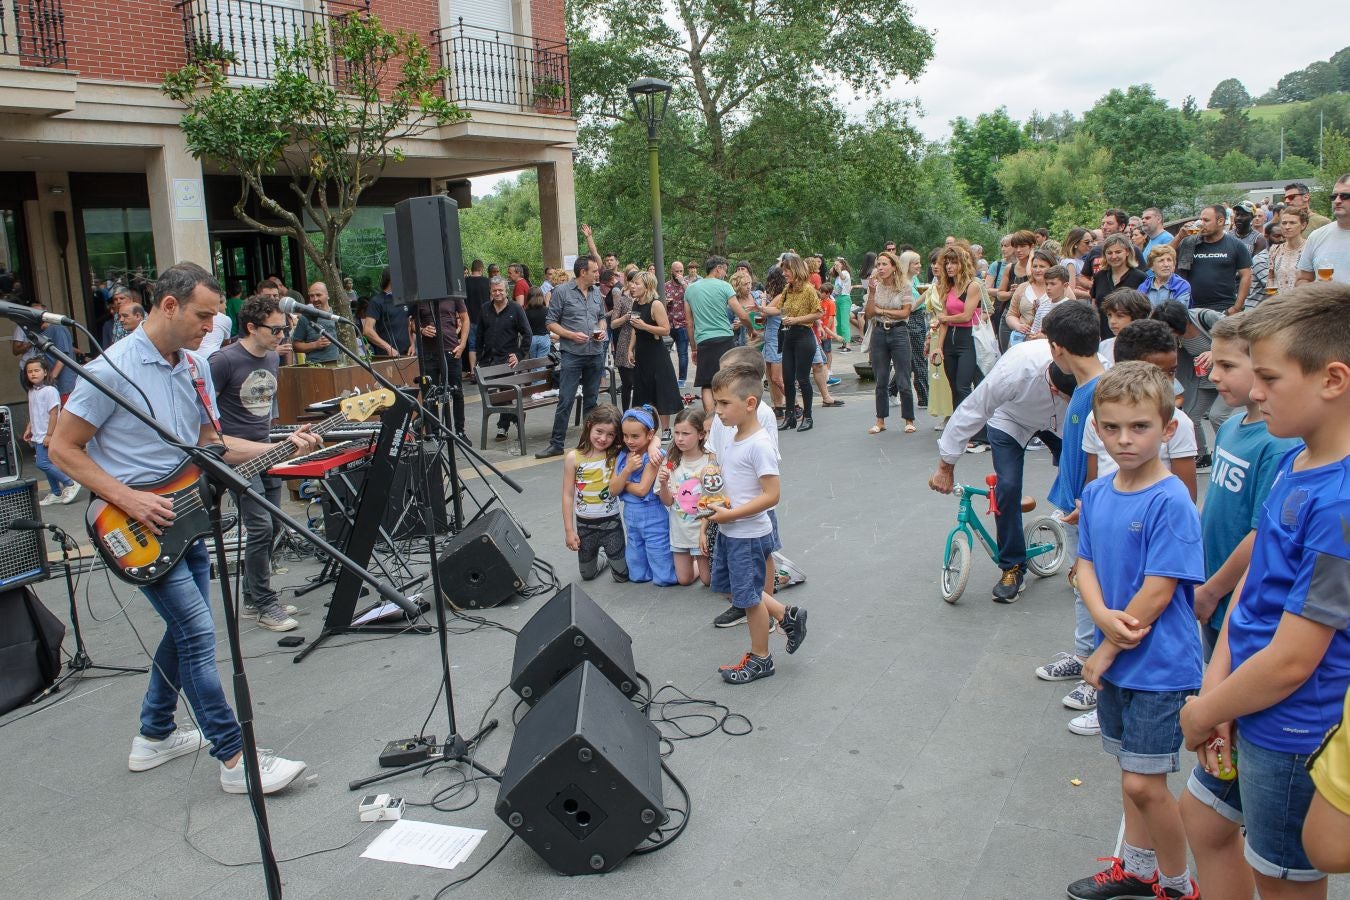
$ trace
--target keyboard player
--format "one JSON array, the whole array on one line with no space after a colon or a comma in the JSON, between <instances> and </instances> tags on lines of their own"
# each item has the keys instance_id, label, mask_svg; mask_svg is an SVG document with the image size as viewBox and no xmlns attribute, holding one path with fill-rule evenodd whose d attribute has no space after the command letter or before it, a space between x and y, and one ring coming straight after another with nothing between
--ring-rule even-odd
<instances>
[{"instance_id":1,"label":"keyboard player","mask_svg":"<svg viewBox=\"0 0 1350 900\"><path fill-rule=\"evenodd\" d=\"M212 355L209 360L217 398L222 433L259 442L268 442L276 392L279 361L278 347L288 336L287 320L273 297L252 296L244 304L239 313L240 340ZM240 511L247 538L244 563L243 609L265 629L280 632L294 630L299 624L292 616L296 608L281 604L277 593L271 588L273 520L267 511L247 498L240 498ZM280 500L281 479L257 475L252 486L275 504ZM311 453L321 445L320 438L301 428L296 435L305 439L301 453Z\"/></svg>"}]
</instances>

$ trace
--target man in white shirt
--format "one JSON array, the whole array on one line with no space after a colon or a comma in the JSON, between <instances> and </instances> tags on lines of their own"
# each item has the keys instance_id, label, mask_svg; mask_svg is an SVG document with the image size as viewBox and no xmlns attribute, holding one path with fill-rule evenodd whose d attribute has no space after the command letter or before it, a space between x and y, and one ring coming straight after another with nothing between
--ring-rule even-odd
<instances>
[{"instance_id":1,"label":"man in white shirt","mask_svg":"<svg viewBox=\"0 0 1350 900\"><path fill-rule=\"evenodd\" d=\"M219 298L219 310L213 317L211 330L202 340L198 350L202 356L207 358L220 349L229 338L233 327L233 322L225 312L225 299L223 293Z\"/></svg>"}]
</instances>

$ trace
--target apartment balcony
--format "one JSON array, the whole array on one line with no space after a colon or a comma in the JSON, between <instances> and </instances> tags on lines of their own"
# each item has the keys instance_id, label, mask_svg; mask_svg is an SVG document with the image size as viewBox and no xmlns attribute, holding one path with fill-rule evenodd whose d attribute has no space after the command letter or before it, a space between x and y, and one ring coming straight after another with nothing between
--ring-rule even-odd
<instances>
[{"instance_id":1,"label":"apartment balcony","mask_svg":"<svg viewBox=\"0 0 1350 900\"><path fill-rule=\"evenodd\" d=\"M527 111L565 117L571 113L570 96L569 58L567 43L544 41L528 36L472 26L460 19L458 24L433 31L433 42L438 49L440 63L447 71L446 98L467 110Z\"/></svg>"},{"instance_id":2,"label":"apartment balcony","mask_svg":"<svg viewBox=\"0 0 1350 900\"><path fill-rule=\"evenodd\" d=\"M328 32L336 21L348 16L362 15L369 12L370 0L180 0L175 5L181 12L187 60L229 60L225 70L232 81L244 83L272 78L276 72L277 43ZM337 85L344 81L344 61L334 60L334 71L314 74Z\"/></svg>"},{"instance_id":3,"label":"apartment balcony","mask_svg":"<svg viewBox=\"0 0 1350 900\"><path fill-rule=\"evenodd\" d=\"M65 14L61 0L0 0L0 112L34 115L50 115L72 110L75 104L76 74L68 70L67 43L65 33Z\"/></svg>"}]
</instances>

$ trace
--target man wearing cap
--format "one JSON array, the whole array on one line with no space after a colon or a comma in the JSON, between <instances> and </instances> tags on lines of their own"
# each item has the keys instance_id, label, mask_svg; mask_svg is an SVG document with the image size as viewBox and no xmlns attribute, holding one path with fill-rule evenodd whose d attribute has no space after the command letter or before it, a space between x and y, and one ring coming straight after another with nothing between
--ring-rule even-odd
<instances>
[{"instance_id":1,"label":"man wearing cap","mask_svg":"<svg viewBox=\"0 0 1350 900\"><path fill-rule=\"evenodd\" d=\"M1254 256L1267 248L1268 244L1261 230L1253 227L1256 210L1255 206L1250 200L1243 200L1234 207L1232 216L1233 224L1233 233L1247 248L1250 254Z\"/></svg>"}]
</instances>

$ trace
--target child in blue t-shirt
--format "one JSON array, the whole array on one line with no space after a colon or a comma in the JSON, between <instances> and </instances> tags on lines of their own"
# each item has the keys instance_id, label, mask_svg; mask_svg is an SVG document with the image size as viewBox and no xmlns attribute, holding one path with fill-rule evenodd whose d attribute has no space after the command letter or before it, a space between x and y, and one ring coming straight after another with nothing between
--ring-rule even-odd
<instances>
[{"instance_id":1,"label":"child in blue t-shirt","mask_svg":"<svg viewBox=\"0 0 1350 900\"><path fill-rule=\"evenodd\" d=\"M1105 370L1098 355L1100 328L1098 313L1087 302L1067 301L1059 304L1042 322L1055 364L1062 370L1072 375L1076 384L1064 416L1058 472L1048 497L1065 529L1067 560L1073 565L1077 555L1079 507L1088 472L1088 455L1083 448L1083 438L1097 382ZM1070 708L1089 711L1070 722L1069 730L1082 734L1096 734L1096 689L1081 680L1083 665L1094 649L1094 624L1074 586L1075 606L1074 652L1058 652L1055 657L1035 670L1037 677L1047 681L1079 680L1077 685L1061 701ZM1074 569L1070 569L1069 584L1075 585Z\"/></svg>"},{"instance_id":2,"label":"child in blue t-shirt","mask_svg":"<svg viewBox=\"0 0 1350 900\"><path fill-rule=\"evenodd\" d=\"M1306 448L1288 452L1281 460L1257 526L1247 573L1237 585L1199 697L1187 705L1181 718L1186 746L1197 751L1199 763L1187 784L1198 803L1188 804L1187 830L1208 897L1251 896L1253 880L1261 896L1326 897L1325 875L1310 862L1300 835L1315 788L1305 766L1327 730L1341 719L1343 697L1350 686L1350 429L1350 286L1319 282L1300 288L1245 313L1238 331L1249 343L1255 378L1250 394L1273 436L1303 439ZM1230 760L1235 738L1237 775L1228 781L1218 779ZM1240 852L1251 869L1233 864Z\"/></svg>"},{"instance_id":3,"label":"child in blue t-shirt","mask_svg":"<svg viewBox=\"0 0 1350 900\"><path fill-rule=\"evenodd\" d=\"M1118 470L1089 484L1083 492L1079 539L1078 587L1097 628L1098 646L1084 666L1084 678L1098 690L1098 715L1103 746L1120 764L1125 826L1122 855L1105 870L1068 886L1069 898L1138 897L1185 898L1199 894L1187 868L1187 847L1178 805L1167 785L1167 774L1180 770L1180 708L1201 683L1201 649L1192 607L1192 585L1204 580L1199 518L1185 486L1166 468L1158 453L1175 428L1170 380L1155 365L1134 361L1119 364L1099 380L1093 401L1094 425Z\"/></svg>"},{"instance_id":4,"label":"child in blue t-shirt","mask_svg":"<svg viewBox=\"0 0 1350 900\"><path fill-rule=\"evenodd\" d=\"M1240 315L1220 319L1211 329L1211 371L1209 377L1223 402L1235 409L1246 407L1246 416L1231 416L1217 431L1209 486L1201 514L1207 581L1195 589L1195 613L1200 622L1208 662L1227 611L1229 596L1249 564L1256 526L1282 456L1302 443L1298 438L1277 438L1270 435L1258 405L1249 398L1254 376L1247 342L1239 334Z\"/></svg>"}]
</instances>

